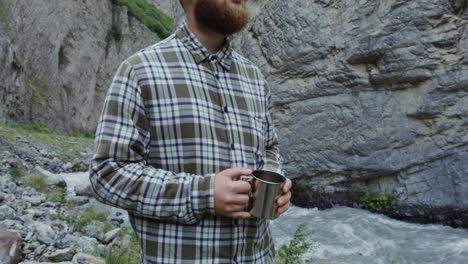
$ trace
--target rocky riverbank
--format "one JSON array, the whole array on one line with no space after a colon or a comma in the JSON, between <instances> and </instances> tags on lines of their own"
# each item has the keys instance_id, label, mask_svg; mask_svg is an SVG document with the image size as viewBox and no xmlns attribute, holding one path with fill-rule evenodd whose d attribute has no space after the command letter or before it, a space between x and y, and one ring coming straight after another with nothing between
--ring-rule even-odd
<instances>
[{"instance_id":1,"label":"rocky riverbank","mask_svg":"<svg viewBox=\"0 0 468 264\"><path fill-rule=\"evenodd\" d=\"M136 237L129 227L126 212L100 204L93 199L89 188L87 172L87 164L92 151L92 139L64 137L48 133L39 133L20 128L15 129L3 126L0 130L0 235L2 243L0 243L0 263L73 263L103 263L118 259L128 263L138 263L138 243Z\"/></svg>"},{"instance_id":2,"label":"rocky riverbank","mask_svg":"<svg viewBox=\"0 0 468 264\"><path fill-rule=\"evenodd\" d=\"M15 128L0 125L0 263L9 263L11 259L24 263L34 264L41 263L138 263L139 248L137 238L131 229L125 211L99 204L93 197L88 182L88 161L92 154L93 139L89 137L66 137L57 135L41 127ZM303 191L309 187L301 181L296 181L294 187L294 205L308 207L307 201L311 199L321 204L321 208L328 208L343 205L354 207L368 207L372 211L386 214L394 218L421 223L441 223L459 227L468 222L467 214L455 214L451 211L442 211L436 216L431 215L420 207L410 208L392 207L390 199L373 200L370 198L362 203L346 202L354 199L346 199L346 196L326 197ZM313 196L301 200L306 193Z\"/></svg>"},{"instance_id":3,"label":"rocky riverbank","mask_svg":"<svg viewBox=\"0 0 468 264\"><path fill-rule=\"evenodd\" d=\"M363 208L375 213L384 214L392 218L412 223L429 224L438 224L447 225L456 228L468 228L468 210L462 207L452 206L433 206L421 204L404 205L396 204L393 197L384 195L378 196L367 196L365 192L332 192L330 193L315 191L307 186L300 186L300 184L293 185L292 194L293 192L292 202L297 206L304 208L310 208L327 209L342 206L346 206L356 208ZM377 201L380 197L383 201Z\"/></svg>"}]
</instances>

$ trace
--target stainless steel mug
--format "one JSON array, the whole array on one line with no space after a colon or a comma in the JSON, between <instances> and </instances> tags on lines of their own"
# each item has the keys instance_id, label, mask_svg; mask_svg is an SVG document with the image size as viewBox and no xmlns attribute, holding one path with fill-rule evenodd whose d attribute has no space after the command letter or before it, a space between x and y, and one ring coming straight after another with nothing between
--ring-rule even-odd
<instances>
[{"instance_id":1,"label":"stainless steel mug","mask_svg":"<svg viewBox=\"0 0 468 264\"><path fill-rule=\"evenodd\" d=\"M276 197L281 194L281 185L286 181L286 177L278 173L272 171L264 170L256 170L252 172L252 176L246 176L242 177L242 180L251 180L251 190L248 208L247 209L252 215L258 218L271 219L275 219L280 215L276 212L277 206L275 200Z\"/></svg>"}]
</instances>

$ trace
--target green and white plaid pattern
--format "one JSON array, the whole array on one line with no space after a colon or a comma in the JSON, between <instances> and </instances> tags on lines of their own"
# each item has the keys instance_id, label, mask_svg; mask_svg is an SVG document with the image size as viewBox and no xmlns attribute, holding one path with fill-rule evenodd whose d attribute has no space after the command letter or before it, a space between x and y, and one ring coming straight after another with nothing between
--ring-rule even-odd
<instances>
[{"instance_id":1,"label":"green and white plaid pattern","mask_svg":"<svg viewBox=\"0 0 468 264\"><path fill-rule=\"evenodd\" d=\"M227 168L238 167L280 169L276 137L270 114L271 109L270 96L264 79L258 68L230 48L228 40L218 53L210 55L184 24L168 38L133 55L121 64L114 78L107 96L96 134L96 151L91 162L90 179L97 199L107 204L125 209L129 212L130 221L140 240L142 250L141 263L273 263L274 250L267 221L258 219L238 220L216 215L214 209L214 174Z\"/></svg>"}]
</instances>

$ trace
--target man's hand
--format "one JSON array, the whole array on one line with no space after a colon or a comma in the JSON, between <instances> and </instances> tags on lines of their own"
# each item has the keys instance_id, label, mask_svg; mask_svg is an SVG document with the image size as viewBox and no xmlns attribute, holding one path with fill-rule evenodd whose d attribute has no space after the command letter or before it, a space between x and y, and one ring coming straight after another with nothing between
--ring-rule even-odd
<instances>
[{"instance_id":1,"label":"man's hand","mask_svg":"<svg viewBox=\"0 0 468 264\"><path fill-rule=\"evenodd\" d=\"M292 186L292 183L290 179L287 179L285 183L283 183L281 187L282 193L281 195L277 197L276 202L278 206L277 213L280 215L287 211L289 207L290 204L291 194L290 190Z\"/></svg>"},{"instance_id":2,"label":"man's hand","mask_svg":"<svg viewBox=\"0 0 468 264\"><path fill-rule=\"evenodd\" d=\"M244 211L249 201L248 193L250 192L251 187L248 182L237 180L244 175L251 175L252 171L251 169L243 168L230 168L220 172L215 175L214 196L214 204L216 213L227 217L244 219L252 217L250 213Z\"/></svg>"}]
</instances>

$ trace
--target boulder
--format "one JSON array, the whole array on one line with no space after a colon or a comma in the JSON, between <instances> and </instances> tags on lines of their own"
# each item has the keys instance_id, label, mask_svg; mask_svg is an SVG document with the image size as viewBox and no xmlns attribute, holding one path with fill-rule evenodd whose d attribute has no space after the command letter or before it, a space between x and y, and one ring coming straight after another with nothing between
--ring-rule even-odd
<instances>
[{"instance_id":1,"label":"boulder","mask_svg":"<svg viewBox=\"0 0 468 264\"><path fill-rule=\"evenodd\" d=\"M57 249L51 252L48 252L43 255L43 258L52 262L56 262L71 261L73 258L76 252L76 250L73 245L72 247L67 248L63 249Z\"/></svg>"},{"instance_id":2,"label":"boulder","mask_svg":"<svg viewBox=\"0 0 468 264\"><path fill-rule=\"evenodd\" d=\"M37 165L34 169L34 171L43 177L45 177L44 178L49 186L66 187L66 183L62 176L59 174L55 174L48 171L42 168L41 166Z\"/></svg>"},{"instance_id":3,"label":"boulder","mask_svg":"<svg viewBox=\"0 0 468 264\"><path fill-rule=\"evenodd\" d=\"M19 262L21 255L21 240L19 236L15 233L1 229L0 230L0 263L11 264L16 264Z\"/></svg>"},{"instance_id":4,"label":"boulder","mask_svg":"<svg viewBox=\"0 0 468 264\"><path fill-rule=\"evenodd\" d=\"M82 253L77 253L73 258L72 262L75 264L105 264L104 260L98 258L91 255L86 254Z\"/></svg>"}]
</instances>

